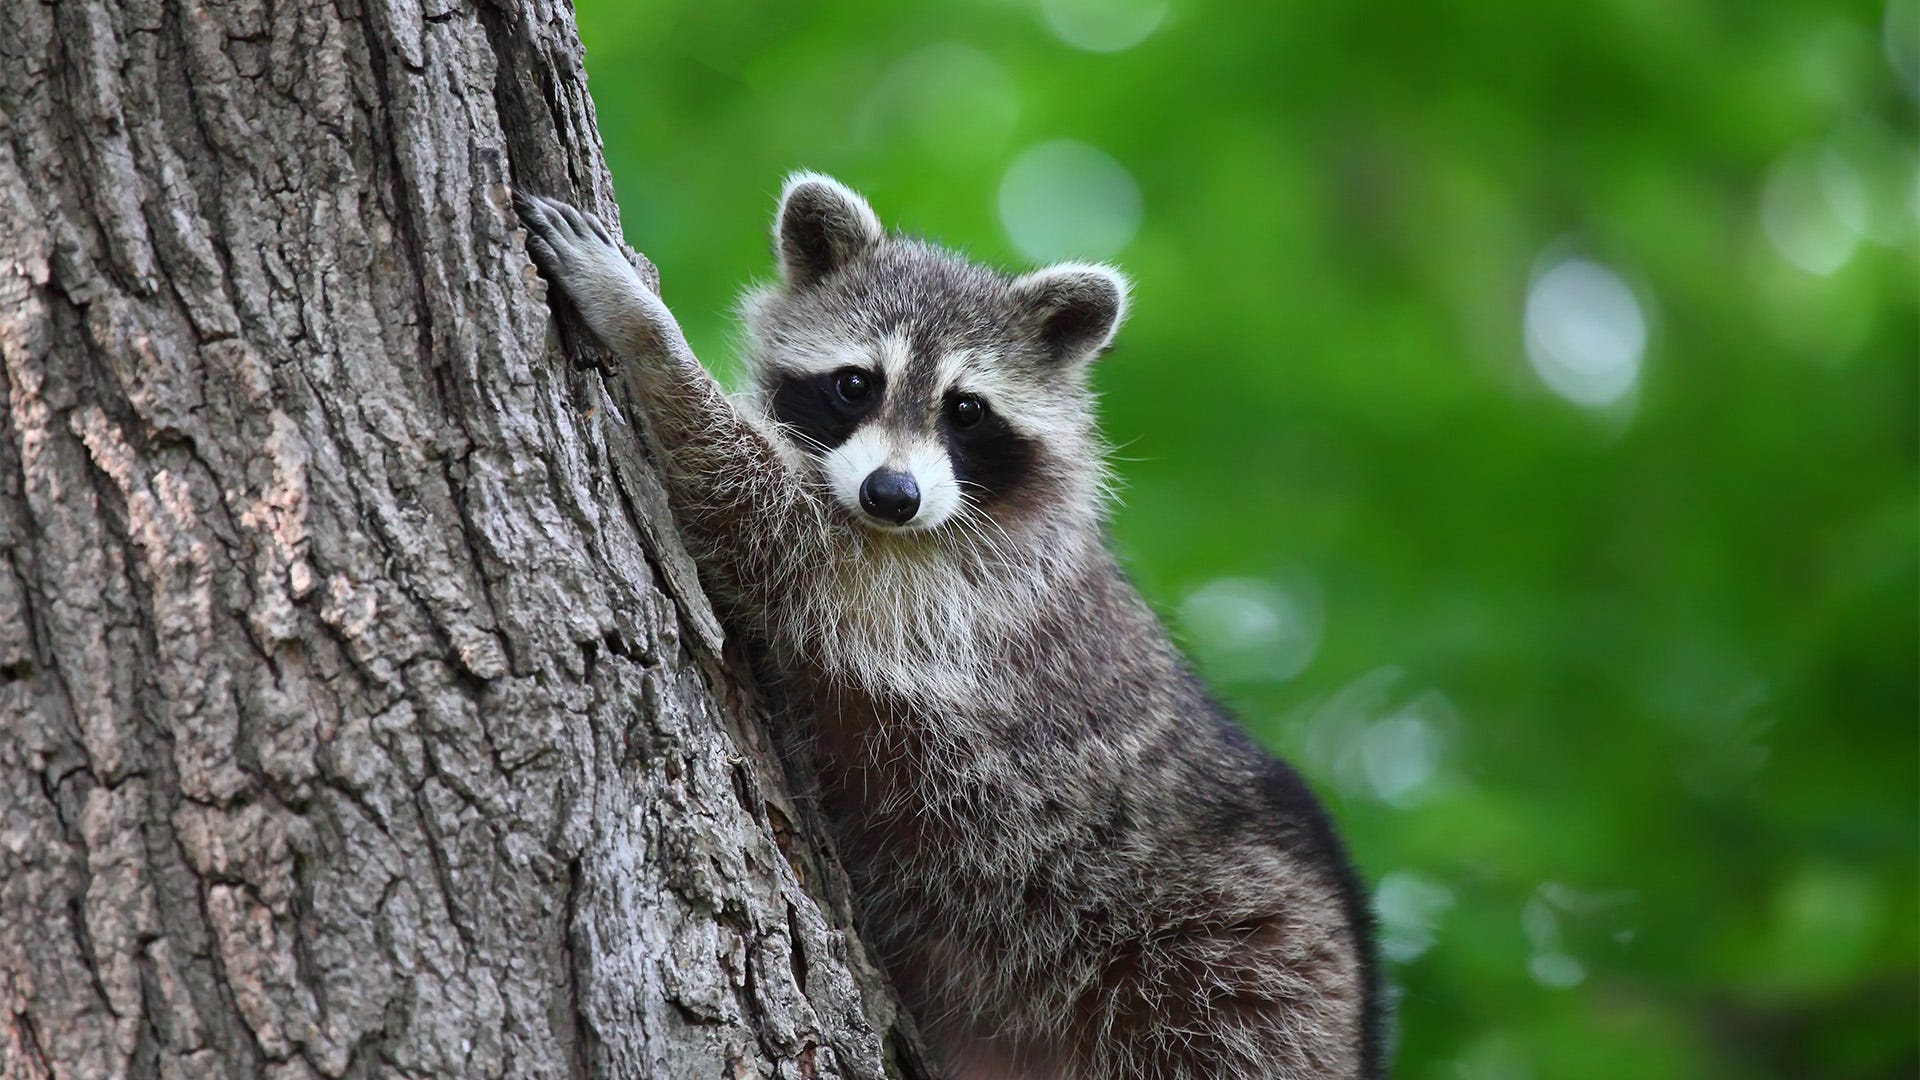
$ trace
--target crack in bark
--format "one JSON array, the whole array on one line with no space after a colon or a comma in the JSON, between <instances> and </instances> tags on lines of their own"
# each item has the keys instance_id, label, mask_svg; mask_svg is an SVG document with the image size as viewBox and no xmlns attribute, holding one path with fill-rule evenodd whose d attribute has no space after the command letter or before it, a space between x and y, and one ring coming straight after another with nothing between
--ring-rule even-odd
<instances>
[{"instance_id":1,"label":"crack in bark","mask_svg":"<svg viewBox=\"0 0 1920 1080\"><path fill-rule=\"evenodd\" d=\"M476 949L474 932L462 914L462 905L455 887L444 849L444 842L436 823L437 817L426 803L426 790L424 784L414 790L413 799L416 813L421 823L433 876L451 925L462 944L466 953L471 954Z\"/></svg>"},{"instance_id":2,"label":"crack in bark","mask_svg":"<svg viewBox=\"0 0 1920 1080\"><path fill-rule=\"evenodd\" d=\"M573 1041L568 1061L570 1073L577 1080L584 1080L593 1074L593 1063L597 1056L598 1042L588 1017L580 975L580 959L576 954L578 906L583 888L580 860L576 858L568 861L564 912L561 959L564 992L572 1027Z\"/></svg>"},{"instance_id":3,"label":"crack in bark","mask_svg":"<svg viewBox=\"0 0 1920 1080\"><path fill-rule=\"evenodd\" d=\"M32 1063L37 1065L40 1077L53 1077L52 1058L41 1041L39 1033L30 1012L14 1012L12 1022L23 1037L15 1040L32 1054Z\"/></svg>"}]
</instances>

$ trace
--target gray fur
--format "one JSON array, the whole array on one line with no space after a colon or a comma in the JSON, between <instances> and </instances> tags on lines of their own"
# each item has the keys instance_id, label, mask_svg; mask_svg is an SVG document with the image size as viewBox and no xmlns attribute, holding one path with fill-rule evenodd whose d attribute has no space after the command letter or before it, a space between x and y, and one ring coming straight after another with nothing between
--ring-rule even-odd
<instances>
[{"instance_id":1,"label":"gray fur","mask_svg":"<svg viewBox=\"0 0 1920 1080\"><path fill-rule=\"evenodd\" d=\"M1336 1078L1380 1076L1379 1011L1365 902L1323 812L1295 776L1251 743L1210 698L1102 543L1106 473L1086 374L1125 316L1126 281L1109 268L1071 264L1012 279L920 241L885 236L865 200L823 176L790 179L775 230L781 281L743 301L755 390L730 400L694 358L669 311L634 274L612 234L586 214L544 199L521 200L532 255L607 345L641 369L676 511L710 587L815 711L814 762L869 935L954 1078ZM940 451L941 410L957 391L977 393L1034 451L1016 489L975 497ZM856 366L885 378L885 396L837 452L784 429L770 403L782 378ZM961 494L899 529L865 518L847 486L881 457L937 488L944 468Z\"/></svg>"}]
</instances>

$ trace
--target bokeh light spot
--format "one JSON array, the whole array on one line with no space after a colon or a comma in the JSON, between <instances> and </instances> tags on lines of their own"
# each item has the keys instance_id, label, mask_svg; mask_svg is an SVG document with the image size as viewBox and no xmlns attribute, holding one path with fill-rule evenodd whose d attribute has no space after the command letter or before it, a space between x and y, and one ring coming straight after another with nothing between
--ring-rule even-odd
<instances>
[{"instance_id":1,"label":"bokeh light spot","mask_svg":"<svg viewBox=\"0 0 1920 1080\"><path fill-rule=\"evenodd\" d=\"M1824 276L1837 272L1851 259L1866 221L1866 197L1863 183L1848 162L1835 152L1803 151L1778 162L1770 171L1762 192L1760 211L1762 227L1770 243L1783 258L1808 273Z\"/></svg>"},{"instance_id":2,"label":"bokeh light spot","mask_svg":"<svg viewBox=\"0 0 1920 1080\"><path fill-rule=\"evenodd\" d=\"M1453 891L1443 884L1409 871L1391 871L1381 878L1374 892L1374 906L1380 922L1380 948L1390 960L1402 963L1410 962L1429 950L1435 944L1440 918L1456 903Z\"/></svg>"},{"instance_id":3,"label":"bokeh light spot","mask_svg":"<svg viewBox=\"0 0 1920 1080\"><path fill-rule=\"evenodd\" d=\"M1441 739L1422 715L1417 710L1410 710L1383 719L1369 726L1361 742L1361 761L1369 784L1378 798L1392 806L1411 805L1422 787L1431 780L1438 768L1442 749Z\"/></svg>"},{"instance_id":4,"label":"bokeh light spot","mask_svg":"<svg viewBox=\"0 0 1920 1080\"><path fill-rule=\"evenodd\" d=\"M1577 958L1561 953L1539 953L1530 958L1528 966L1529 972L1536 982L1543 986L1559 989L1571 988L1583 982L1586 977L1585 967Z\"/></svg>"},{"instance_id":5,"label":"bokeh light spot","mask_svg":"<svg viewBox=\"0 0 1920 1080\"><path fill-rule=\"evenodd\" d=\"M1273 581L1238 578L1218 579L1190 592L1179 608L1180 622L1194 648L1206 660L1209 674L1222 681L1285 680L1298 675L1308 666L1319 647L1324 630L1324 598L1316 580L1304 570L1294 570Z\"/></svg>"},{"instance_id":6,"label":"bokeh light spot","mask_svg":"<svg viewBox=\"0 0 1920 1080\"><path fill-rule=\"evenodd\" d=\"M1846 118L1838 127L1823 154L1823 186L1836 214L1868 240L1889 247L1906 243L1914 228L1917 169L1920 154L1882 120L1862 112Z\"/></svg>"},{"instance_id":7,"label":"bokeh light spot","mask_svg":"<svg viewBox=\"0 0 1920 1080\"><path fill-rule=\"evenodd\" d=\"M1148 38L1163 22L1170 6L1168 0L1041 0L1040 6L1043 17L1051 31L1066 44L1089 52L1117 52L1136 46Z\"/></svg>"},{"instance_id":8,"label":"bokeh light spot","mask_svg":"<svg viewBox=\"0 0 1920 1080\"><path fill-rule=\"evenodd\" d=\"M1137 184L1126 168L1104 151L1079 141L1059 140L1039 144L1022 153L1007 170L999 190L999 210L1002 224L1013 244L1029 259L1044 262L1070 258L1095 259L1114 256L1132 240L1140 225L1143 204Z\"/></svg>"},{"instance_id":9,"label":"bokeh light spot","mask_svg":"<svg viewBox=\"0 0 1920 1080\"><path fill-rule=\"evenodd\" d=\"M1568 258L1535 277L1527 297L1524 320L1525 345L1533 368L1550 390L1573 403L1592 408L1608 406L1625 397L1637 384L1647 340L1647 322L1636 295L1614 271L1584 258Z\"/></svg>"},{"instance_id":10,"label":"bokeh light spot","mask_svg":"<svg viewBox=\"0 0 1920 1080\"><path fill-rule=\"evenodd\" d=\"M1520 923L1533 949L1527 965L1529 976L1540 985L1561 990L1577 986L1587 979L1587 965L1567 947L1567 937L1577 935L1591 942L1596 935L1620 945L1633 940L1633 928L1624 921L1635 904L1636 894L1626 891L1586 892L1560 882L1542 882L1523 909Z\"/></svg>"},{"instance_id":11,"label":"bokeh light spot","mask_svg":"<svg viewBox=\"0 0 1920 1080\"><path fill-rule=\"evenodd\" d=\"M1298 757L1317 773L1329 776L1344 794L1371 797L1396 808L1413 807L1438 790L1449 745L1455 741L1460 715L1446 695L1430 689L1397 702L1396 690L1405 675L1399 668L1387 667L1367 673L1313 708L1302 725Z\"/></svg>"}]
</instances>

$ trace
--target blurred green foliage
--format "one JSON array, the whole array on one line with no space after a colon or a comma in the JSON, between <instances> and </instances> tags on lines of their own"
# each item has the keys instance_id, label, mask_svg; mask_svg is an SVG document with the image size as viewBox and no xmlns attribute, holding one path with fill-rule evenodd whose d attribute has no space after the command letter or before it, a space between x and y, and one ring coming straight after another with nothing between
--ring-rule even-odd
<instances>
[{"instance_id":1,"label":"blurred green foliage","mask_svg":"<svg viewBox=\"0 0 1920 1080\"><path fill-rule=\"evenodd\" d=\"M730 371L730 302L748 276L769 274L766 229L781 176L797 166L830 171L868 194L886 220L1012 267L1084 239L1135 277L1137 313L1097 375L1126 488L1112 533L1138 579L1252 728L1316 779L1380 894L1399 1003L1398 1075L1411 1078L1912 1077L1920 1073L1920 684L1915 104L1920 92L1920 4L1782 0L1268 4L1197 0L1004 0L922 5L581 0L579 18L628 238L654 258L697 350ZM1065 158L1027 150L1071 139Z\"/></svg>"}]
</instances>

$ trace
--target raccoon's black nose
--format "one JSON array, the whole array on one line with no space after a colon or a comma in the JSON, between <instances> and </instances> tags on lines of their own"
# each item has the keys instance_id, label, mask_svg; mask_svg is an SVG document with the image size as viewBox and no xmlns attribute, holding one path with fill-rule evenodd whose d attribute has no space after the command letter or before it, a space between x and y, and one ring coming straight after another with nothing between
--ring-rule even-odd
<instances>
[{"instance_id":1,"label":"raccoon's black nose","mask_svg":"<svg viewBox=\"0 0 1920 1080\"><path fill-rule=\"evenodd\" d=\"M871 473L862 484L859 495L861 506L876 518L902 525L914 517L919 506L920 494L915 480L907 473L880 468Z\"/></svg>"}]
</instances>

